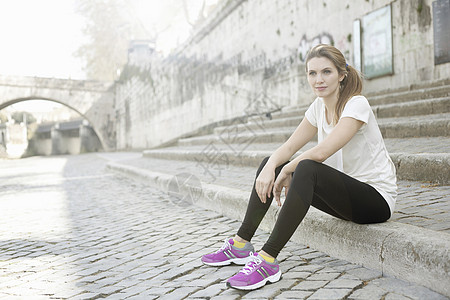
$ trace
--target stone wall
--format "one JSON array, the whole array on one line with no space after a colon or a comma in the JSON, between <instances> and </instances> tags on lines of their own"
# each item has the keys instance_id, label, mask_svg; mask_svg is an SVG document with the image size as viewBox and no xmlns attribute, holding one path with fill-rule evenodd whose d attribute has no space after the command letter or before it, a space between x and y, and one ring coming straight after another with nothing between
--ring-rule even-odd
<instances>
[{"instance_id":1,"label":"stone wall","mask_svg":"<svg viewBox=\"0 0 450 300\"><path fill-rule=\"evenodd\" d=\"M388 0L353 1L263 0L224 0L208 20L196 30L192 37L168 58L162 58L154 53L145 64L137 65L127 65L115 87L115 97L117 149L138 149L155 147L198 132L212 124L246 115L274 110L288 106L307 105L313 100L314 96L307 85L304 62L305 54L312 45L319 43L332 43L344 53L349 63L353 65L353 21L375 10L391 3L392 10L393 74L365 81L365 92L370 93L388 89L407 88L411 85L443 80L450 77L450 63L434 66L431 0L400 0L392 2Z\"/></svg>"}]
</instances>

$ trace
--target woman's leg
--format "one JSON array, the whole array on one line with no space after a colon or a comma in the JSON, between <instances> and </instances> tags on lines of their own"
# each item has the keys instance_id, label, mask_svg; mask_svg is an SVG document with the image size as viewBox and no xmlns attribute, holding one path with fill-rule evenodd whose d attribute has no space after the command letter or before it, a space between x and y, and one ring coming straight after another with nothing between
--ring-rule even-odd
<instances>
[{"instance_id":1,"label":"woman's leg","mask_svg":"<svg viewBox=\"0 0 450 300\"><path fill-rule=\"evenodd\" d=\"M268 200L264 205L260 200L255 190L255 187L253 187L246 214L243 222L237 236L233 239L226 240L224 244L220 250L213 253L207 254L202 256L202 262L208 265L215 266L221 266L228 265L232 262L236 264L245 264L254 257L250 254L254 252L254 247L249 243L242 243L246 241L250 241L265 214L270 206L273 197L268 198ZM269 158L265 158L261 164L257 172L257 176L259 175ZM282 167L277 168L275 172L277 177Z\"/></svg>"},{"instance_id":2,"label":"woman's leg","mask_svg":"<svg viewBox=\"0 0 450 300\"><path fill-rule=\"evenodd\" d=\"M262 250L275 258L291 237L303 219L311 205L336 217L362 224L383 222L390 218L390 210L388 205L381 195L372 187L353 178L339 171L324 164L309 160L304 160L299 163L293 175L290 188L273 230L268 240Z\"/></svg>"},{"instance_id":3,"label":"woman's leg","mask_svg":"<svg viewBox=\"0 0 450 300\"><path fill-rule=\"evenodd\" d=\"M259 197L256 192L254 183L245 216L237 235L241 238L247 241L250 241L270 206L273 199L273 195L267 199L266 203L262 203ZM256 173L255 182L261 171L268 161L269 157L266 157L262 162ZM286 163L276 168L275 173L275 178L278 176L283 166L289 162Z\"/></svg>"}]
</instances>

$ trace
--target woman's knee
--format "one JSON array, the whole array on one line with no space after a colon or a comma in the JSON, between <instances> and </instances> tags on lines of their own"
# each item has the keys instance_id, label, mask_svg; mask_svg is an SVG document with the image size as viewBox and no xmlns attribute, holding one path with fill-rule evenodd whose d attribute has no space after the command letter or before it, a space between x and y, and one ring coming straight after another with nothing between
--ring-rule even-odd
<instances>
[{"instance_id":1,"label":"woman's knee","mask_svg":"<svg viewBox=\"0 0 450 300\"><path fill-rule=\"evenodd\" d=\"M316 169L320 164L320 163L310 159L305 159L301 161L300 161L296 167L295 172L295 174L310 174L316 170Z\"/></svg>"},{"instance_id":2,"label":"woman's knee","mask_svg":"<svg viewBox=\"0 0 450 300\"><path fill-rule=\"evenodd\" d=\"M313 177L315 177L317 173L317 168L322 164L313 160L307 159L306 159L299 162L293 174L293 181L296 182L301 181L301 182Z\"/></svg>"}]
</instances>

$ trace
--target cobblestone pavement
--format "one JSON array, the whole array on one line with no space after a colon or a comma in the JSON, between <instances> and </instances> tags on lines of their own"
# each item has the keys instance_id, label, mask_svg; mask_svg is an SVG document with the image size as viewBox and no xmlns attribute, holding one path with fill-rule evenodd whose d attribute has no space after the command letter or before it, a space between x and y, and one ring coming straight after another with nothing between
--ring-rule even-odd
<instances>
[{"instance_id":1,"label":"cobblestone pavement","mask_svg":"<svg viewBox=\"0 0 450 300\"><path fill-rule=\"evenodd\" d=\"M224 281L240 269L236 266L218 268L201 265L200 255L219 249L224 240L236 231L239 223L206 210L193 206L176 205L166 193L105 171L106 160L95 154L86 155L31 158L16 161L0 160L0 299L265 299L448 299L426 288L383 275L379 272L337 259L304 246L289 242L280 256L283 280L252 292L243 292L226 288ZM268 234L258 231L253 241L256 247L261 247ZM110 154L109 159L124 159L128 154ZM131 153L129 158L137 156Z\"/></svg>"}]
</instances>

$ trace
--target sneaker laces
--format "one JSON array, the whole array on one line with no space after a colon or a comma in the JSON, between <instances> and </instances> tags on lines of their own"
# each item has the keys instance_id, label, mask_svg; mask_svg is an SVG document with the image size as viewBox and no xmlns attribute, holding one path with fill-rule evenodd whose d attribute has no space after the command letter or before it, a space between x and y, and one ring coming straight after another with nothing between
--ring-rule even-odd
<instances>
[{"instance_id":1,"label":"sneaker laces","mask_svg":"<svg viewBox=\"0 0 450 300\"><path fill-rule=\"evenodd\" d=\"M248 275L254 271L263 261L263 259L258 255L254 255L253 252L250 252L251 260L244 266L240 272L246 275Z\"/></svg>"},{"instance_id":2,"label":"sneaker laces","mask_svg":"<svg viewBox=\"0 0 450 300\"><path fill-rule=\"evenodd\" d=\"M220 249L215 252L218 253L219 253L227 249L230 249L231 247L231 245L228 239L227 238L224 242L224 243Z\"/></svg>"}]
</instances>

